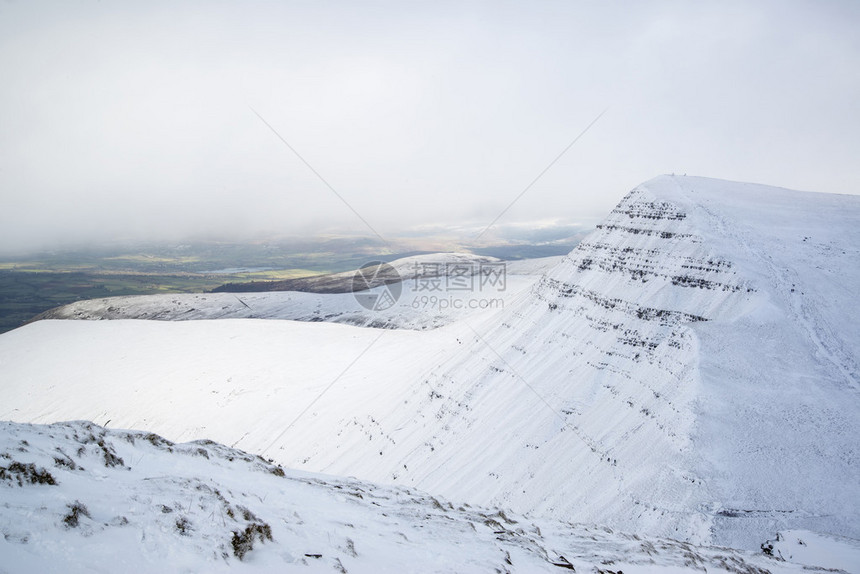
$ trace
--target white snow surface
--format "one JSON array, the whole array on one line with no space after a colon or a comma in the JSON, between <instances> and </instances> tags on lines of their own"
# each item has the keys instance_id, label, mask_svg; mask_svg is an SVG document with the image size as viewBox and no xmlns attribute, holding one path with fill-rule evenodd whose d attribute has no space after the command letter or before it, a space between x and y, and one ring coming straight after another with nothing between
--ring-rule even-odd
<instances>
[{"instance_id":1,"label":"white snow surface","mask_svg":"<svg viewBox=\"0 0 860 574\"><path fill-rule=\"evenodd\" d=\"M453 503L416 490L283 469L262 459L209 441L174 444L154 434L137 431L108 430L88 422L71 422L42 426L0 422L0 572L175 572L278 571L374 573L427 572L619 572L662 573L702 571L722 573L804 572L811 556L837 552L845 570L856 564L859 552L850 542L805 536L805 561L797 563L718 547L699 547L674 540L642 537L605 528L528 517L500 510Z\"/></svg>"},{"instance_id":2,"label":"white snow surface","mask_svg":"<svg viewBox=\"0 0 860 574\"><path fill-rule=\"evenodd\" d=\"M860 538L860 469L857 450L860 434L860 312L856 292L860 279L860 199L701 178L663 176L636 187L592 234L533 286L506 300L504 309L465 315L434 330L387 330L334 324L246 319L169 322L139 321L40 321L0 336L0 419L40 423L77 419L156 432L178 442L208 438L274 459L283 466L412 487L451 499L556 520L601 524L639 534L754 549L779 531L804 530L836 537Z\"/></svg>"},{"instance_id":3,"label":"white snow surface","mask_svg":"<svg viewBox=\"0 0 860 574\"><path fill-rule=\"evenodd\" d=\"M818 533L802 530L792 530L778 533L777 538L764 544L770 555L778 559L804 565L809 569L823 569L842 570L852 572L860 570L860 544L857 540L825 535Z\"/></svg>"}]
</instances>

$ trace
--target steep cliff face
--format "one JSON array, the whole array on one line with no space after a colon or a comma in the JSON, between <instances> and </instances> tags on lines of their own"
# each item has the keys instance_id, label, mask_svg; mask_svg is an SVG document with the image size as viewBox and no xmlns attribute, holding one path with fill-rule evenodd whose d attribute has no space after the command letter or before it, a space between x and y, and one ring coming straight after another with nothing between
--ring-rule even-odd
<instances>
[{"instance_id":1,"label":"steep cliff face","mask_svg":"<svg viewBox=\"0 0 860 574\"><path fill-rule=\"evenodd\" d=\"M750 546L767 533L786 526L812 527L857 536L858 471L855 440L858 435L857 373L850 342L859 340L856 325L831 313L835 304L851 305L850 284L860 268L853 222L859 214L857 199L804 193L704 179L661 177L632 190L602 224L525 296L493 322L467 326L470 341L425 375L420 386L396 398L402 405L376 410L377 435L390 441L377 453L357 445L356 458L314 452L309 465L334 472L369 472L376 480L402 480L455 497L656 534ZM818 293L796 307L781 298L801 291L800 281L812 281L805 291ZM829 260L810 244L813 235L818 245L829 244ZM783 281L786 272L795 276L794 288ZM351 423L345 423L337 434L348 435ZM365 468L362 457L377 459Z\"/></svg>"},{"instance_id":2,"label":"steep cliff face","mask_svg":"<svg viewBox=\"0 0 860 574\"><path fill-rule=\"evenodd\" d=\"M481 477L467 495L582 520L608 522L656 532L702 538L708 535L709 522L695 510L707 500L701 477L694 474L690 448L697 384L697 341L689 326L750 298L755 291L724 256L708 248L681 206L659 199L644 186L629 193L603 223L493 328L477 331L473 346L459 362L428 380L440 396L441 428L452 430L437 437L442 458L453 457L444 467L455 470L457 489L466 476ZM506 445L508 455L495 448L492 464L478 453L492 445ZM423 451L405 463L410 466L438 458ZM426 487L447 489L443 481L433 483L432 472ZM504 396L505 412L498 412L499 397ZM475 450L463 449L462 442L475 445Z\"/></svg>"}]
</instances>

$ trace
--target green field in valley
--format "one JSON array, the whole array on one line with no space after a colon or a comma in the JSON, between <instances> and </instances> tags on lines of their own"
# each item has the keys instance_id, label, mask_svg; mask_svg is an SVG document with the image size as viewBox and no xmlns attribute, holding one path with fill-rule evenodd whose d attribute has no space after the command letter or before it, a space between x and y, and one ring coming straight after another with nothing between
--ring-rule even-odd
<instances>
[{"instance_id":1,"label":"green field in valley","mask_svg":"<svg viewBox=\"0 0 860 574\"><path fill-rule=\"evenodd\" d=\"M79 300L114 296L165 293L204 292L223 284L286 279L354 269L372 257L381 257L377 248L360 241L328 240L311 243L207 243L166 246L119 247L94 250L76 250L40 253L23 257L0 258L0 333L16 328L44 311Z\"/></svg>"}]
</instances>

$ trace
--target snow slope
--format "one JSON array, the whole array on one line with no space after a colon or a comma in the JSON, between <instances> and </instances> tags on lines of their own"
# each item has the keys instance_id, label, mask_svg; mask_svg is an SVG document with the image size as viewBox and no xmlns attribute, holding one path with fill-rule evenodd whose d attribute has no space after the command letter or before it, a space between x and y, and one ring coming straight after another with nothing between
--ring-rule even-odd
<instances>
[{"instance_id":1,"label":"snow slope","mask_svg":"<svg viewBox=\"0 0 860 574\"><path fill-rule=\"evenodd\" d=\"M855 288L860 280L860 202L857 197L814 194L709 179L663 176L635 188L591 235L538 283L507 301L504 310L469 315L433 331L363 329L344 325L246 320L166 322L130 321L41 321L0 336L0 418L32 423L82 419L157 432L175 440L209 438L275 459L286 466L414 487L453 499L563 520L602 524L639 533L753 549L780 530L805 530L860 539L858 351L860 344Z\"/></svg>"},{"instance_id":2,"label":"snow slope","mask_svg":"<svg viewBox=\"0 0 860 574\"><path fill-rule=\"evenodd\" d=\"M797 564L766 556L713 547L698 547L667 539L651 539L595 527L524 517L507 511L457 504L411 489L381 486L361 481L285 470L260 458L208 441L174 444L154 434L136 431L111 431L84 421L41 426L0 423L0 572L222 572L236 570L270 572L293 568L311 572L557 572L564 571L661 573L704 570L721 573L804 572L804 564L820 565L823 550L850 566L860 560L860 547L849 542L805 536L804 560ZM776 554L793 549L782 542L796 536L794 532L778 541Z\"/></svg>"}]
</instances>

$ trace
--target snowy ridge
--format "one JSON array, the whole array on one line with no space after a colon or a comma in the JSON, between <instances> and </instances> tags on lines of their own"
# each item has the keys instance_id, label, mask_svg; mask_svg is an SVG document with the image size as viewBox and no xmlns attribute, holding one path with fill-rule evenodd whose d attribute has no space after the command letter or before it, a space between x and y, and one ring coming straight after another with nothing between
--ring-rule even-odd
<instances>
[{"instance_id":1,"label":"snowy ridge","mask_svg":"<svg viewBox=\"0 0 860 574\"><path fill-rule=\"evenodd\" d=\"M504 310L468 315L432 331L386 330L286 321L41 321L0 336L0 417L28 423L83 419L157 432L176 440L209 438L272 458L284 466L412 487L451 499L559 520L599 524L639 534L754 549L781 530L805 530L860 539L860 465L858 461L860 312L855 292L860 280L860 201L855 197L806 193L717 180L663 176L635 188L590 236L532 287L508 299Z\"/></svg>"},{"instance_id":2,"label":"snowy ridge","mask_svg":"<svg viewBox=\"0 0 860 574\"><path fill-rule=\"evenodd\" d=\"M822 564L821 548L838 551L843 561L855 561L860 549L849 541L809 538L803 549L805 561L798 565L766 556L713 547L698 547L672 540L644 538L597 527L532 519L501 510L459 505L410 489L380 486L362 481L287 471L260 458L209 441L175 444L152 433L108 430L84 421L41 426L0 423L0 491L4 502L0 509L0 572L90 572L100 568L130 569L136 572L223 572L241 565L255 571L272 571L291 566L314 572L397 572L418 570L440 572L657 572L697 570L751 574L805 571L802 563ZM781 539L776 552L795 550Z\"/></svg>"},{"instance_id":3,"label":"snowy ridge","mask_svg":"<svg viewBox=\"0 0 860 574\"><path fill-rule=\"evenodd\" d=\"M461 264L477 267L480 263L494 263L500 260L496 258L465 253L441 252L405 257L386 263L387 267L380 269L372 264L381 262L367 262L361 268L366 270L361 288L374 287L389 282L416 276L435 277L446 275L447 266ZM354 279L357 270L283 280L233 284L229 283L215 289L215 292L280 291L296 291L322 293L349 293L354 291L356 286ZM429 268L422 267L423 263L431 263ZM369 286L365 281L372 276Z\"/></svg>"},{"instance_id":4,"label":"snowy ridge","mask_svg":"<svg viewBox=\"0 0 860 574\"><path fill-rule=\"evenodd\" d=\"M391 265L403 279L397 304L385 310L371 310L362 306L351 293L355 271L323 276L328 288L340 291L329 293L286 291L210 293L202 294L164 294L141 296L121 296L80 301L59 307L40 314L34 320L57 319L94 320L140 319L168 321L250 318L342 323L366 327L422 330L439 327L483 310L469 307L474 293L462 290L444 291L445 305L430 309L423 303L429 292L421 289L420 282L430 276L423 267L437 268L444 274L448 265L467 265L478 271L480 263L499 263L498 259L465 254L439 253L394 260ZM531 260L505 262L506 280L505 289L490 293L496 300L494 308L500 308L534 283L541 275L559 261L561 257L548 257ZM380 293L385 287L376 287L369 292Z\"/></svg>"}]
</instances>

